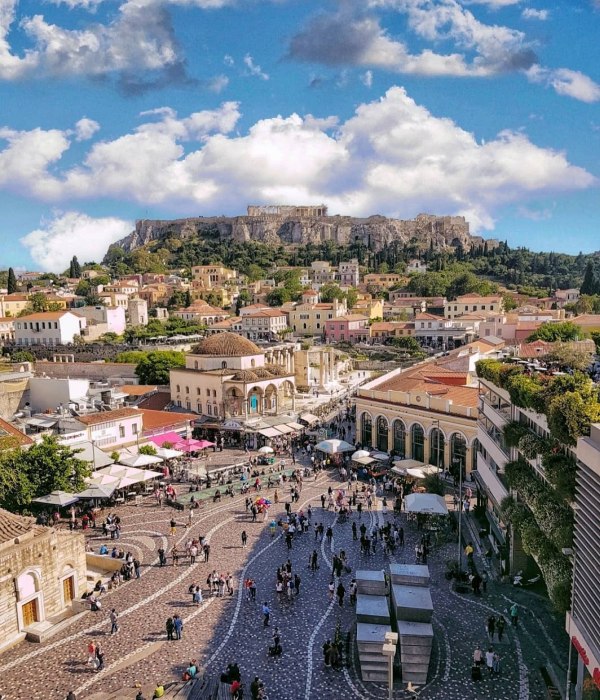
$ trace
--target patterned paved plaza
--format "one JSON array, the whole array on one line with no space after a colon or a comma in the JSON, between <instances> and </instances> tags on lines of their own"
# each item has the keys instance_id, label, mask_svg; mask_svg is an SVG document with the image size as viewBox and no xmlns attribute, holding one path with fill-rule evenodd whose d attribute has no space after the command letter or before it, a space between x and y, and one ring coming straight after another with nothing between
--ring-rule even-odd
<instances>
[{"instance_id":1,"label":"patterned paved plaza","mask_svg":"<svg viewBox=\"0 0 600 700\"><path fill-rule=\"evenodd\" d=\"M122 533L119 545L142 560L142 576L104 595L102 611L78 617L58 635L41 645L24 643L0 655L0 691L9 700L61 700L73 689L79 700L134 699L138 683L149 698L156 682L179 679L192 658L209 674L218 676L232 660L238 662L247 687L255 674L265 682L270 700L387 698L386 687L361 682L354 663L338 672L324 666L321 648L326 639L333 637L338 621L344 634L354 626L354 612L347 599L342 608L328 597L332 551L346 550L352 568L384 569L389 560L380 549L368 558L360 556L359 543L352 540L351 521L339 525L333 513L321 510L320 497L330 485L339 485L332 474L321 474L316 481L305 481L297 509L313 505L312 521L334 526L334 541L315 541L314 531L296 536L290 551L278 531L273 537L266 522L251 523L244 506L244 497L222 500L220 504L204 503L194 518L191 530L184 527L187 517L178 512L176 536L169 535L170 509L159 509L151 497L142 505L121 507ZM435 546L428 561L432 575L435 641L428 685L420 689L420 698L439 700L493 698L501 700L542 700L545 696L539 669L550 662L562 676L566 663L567 642L560 620L554 617L543 600L508 586L489 584L487 593L480 597L452 593L443 575L446 560L455 555L456 545ZM484 623L490 614L506 613L513 599L524 605L518 631L509 629L502 643L493 646L500 653L502 668L500 677L485 677L476 685L469 678L474 645L489 646ZM191 534L207 536L211 545L210 562L158 567L158 548L184 544ZM300 594L289 600L275 592L275 569L289 558L301 579ZM236 582L234 596L211 597L205 580L212 570L232 573ZM413 563L418 530L402 516L406 540L403 550L397 550L393 561ZM94 673L86 664L88 641L100 641L105 651L105 671ZM166 642L165 620L176 613L184 619L183 640ZM284 654L275 661L267 653L275 625L280 629ZM247 601L241 582L251 576L257 583L256 603ZM204 604L194 606L188 591L191 583L203 586ZM110 636L109 611L113 606L119 615L120 631ZM361 514L367 526L384 521L381 510ZM266 600L272 608L270 627L264 628L261 607ZM309 556L317 548L320 567L315 573L308 568ZM283 514L283 494L280 488L280 503L273 506L269 519ZM249 534L248 545L242 549L240 536L243 529ZM96 533L90 542L95 549L105 540ZM394 697L408 697L399 684ZM351 575L344 574L343 579L347 591Z\"/></svg>"}]
</instances>

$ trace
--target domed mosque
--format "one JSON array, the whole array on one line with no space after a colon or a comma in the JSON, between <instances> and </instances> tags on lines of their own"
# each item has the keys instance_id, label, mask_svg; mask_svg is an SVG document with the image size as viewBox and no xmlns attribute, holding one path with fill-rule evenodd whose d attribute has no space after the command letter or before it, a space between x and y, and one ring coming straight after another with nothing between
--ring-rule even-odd
<instances>
[{"instance_id":1,"label":"domed mosque","mask_svg":"<svg viewBox=\"0 0 600 700\"><path fill-rule=\"evenodd\" d=\"M261 349L255 343L240 335L230 332L220 332L209 336L196 345L186 357L185 368L171 370L170 377L171 399L176 405L222 423L231 418L240 423L269 415L274 416L295 410L295 385L293 355L294 346Z\"/></svg>"}]
</instances>

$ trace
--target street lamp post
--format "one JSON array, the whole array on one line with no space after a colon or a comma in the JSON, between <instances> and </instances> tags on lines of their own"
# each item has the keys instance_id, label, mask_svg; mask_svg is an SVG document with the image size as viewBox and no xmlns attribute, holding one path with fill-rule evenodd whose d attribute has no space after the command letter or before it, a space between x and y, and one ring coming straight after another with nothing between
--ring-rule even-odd
<instances>
[{"instance_id":1,"label":"street lamp post","mask_svg":"<svg viewBox=\"0 0 600 700\"><path fill-rule=\"evenodd\" d=\"M383 653L388 659L388 699L393 700L393 667L396 651L396 647L398 640L398 634L393 632L386 632L384 638Z\"/></svg>"},{"instance_id":2,"label":"street lamp post","mask_svg":"<svg viewBox=\"0 0 600 700\"><path fill-rule=\"evenodd\" d=\"M573 613L575 582L576 550L572 548L563 548L562 551L563 555L572 557L572 567L571 590L571 599L569 615L572 617ZM569 646L567 670L566 685L565 700L570 700L571 696L571 685L572 663L572 654L573 646L572 637L570 631L570 623L569 625Z\"/></svg>"},{"instance_id":3,"label":"street lamp post","mask_svg":"<svg viewBox=\"0 0 600 700\"><path fill-rule=\"evenodd\" d=\"M463 480L462 476L463 472L463 468L458 457L454 459L459 462L459 485L458 516L458 542L457 551L458 569L461 570L462 556L462 507L463 509L462 494Z\"/></svg>"}]
</instances>

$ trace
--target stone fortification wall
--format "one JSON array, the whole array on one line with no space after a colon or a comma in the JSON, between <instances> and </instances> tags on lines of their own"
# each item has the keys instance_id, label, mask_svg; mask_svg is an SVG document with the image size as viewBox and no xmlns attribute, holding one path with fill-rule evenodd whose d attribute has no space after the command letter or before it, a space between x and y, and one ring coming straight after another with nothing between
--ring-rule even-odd
<instances>
[{"instance_id":1,"label":"stone fortification wall","mask_svg":"<svg viewBox=\"0 0 600 700\"><path fill-rule=\"evenodd\" d=\"M425 249L432 244L437 250L460 245L468 251L475 242L470 234L468 222L461 216L440 216L421 214L410 220L393 219L382 216L363 218L344 216L329 216L322 213L327 207L313 207L315 215L305 215L311 207L290 207L294 213L287 212L287 207L252 207L248 208L251 215L234 217L201 217L168 221L158 220L142 220L137 222L135 231L117 244L129 251L156 240L161 240L172 236L180 238L201 237L210 237L241 242L253 240L275 245L319 244L331 240L342 246L359 242L376 252L394 241L406 244L416 241Z\"/></svg>"}]
</instances>

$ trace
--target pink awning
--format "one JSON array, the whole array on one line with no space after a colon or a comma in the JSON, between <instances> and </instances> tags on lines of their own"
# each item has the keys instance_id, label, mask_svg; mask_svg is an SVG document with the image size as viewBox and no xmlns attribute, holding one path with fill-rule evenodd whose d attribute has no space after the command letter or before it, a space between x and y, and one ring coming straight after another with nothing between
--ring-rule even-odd
<instances>
[{"instance_id":1,"label":"pink awning","mask_svg":"<svg viewBox=\"0 0 600 700\"><path fill-rule=\"evenodd\" d=\"M150 439L153 443L160 447L162 447L165 442L170 443L173 445L177 443L182 441L182 436L174 432L167 432L157 435L151 436Z\"/></svg>"}]
</instances>

